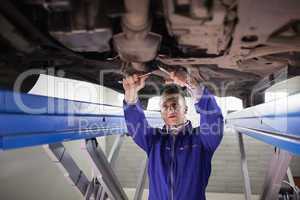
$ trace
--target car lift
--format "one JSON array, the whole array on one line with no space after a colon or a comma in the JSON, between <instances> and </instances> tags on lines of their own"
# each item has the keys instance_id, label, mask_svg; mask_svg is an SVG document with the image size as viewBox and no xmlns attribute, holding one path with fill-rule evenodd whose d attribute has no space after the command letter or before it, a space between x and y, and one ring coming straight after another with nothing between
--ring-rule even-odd
<instances>
[{"instance_id":1,"label":"car lift","mask_svg":"<svg viewBox=\"0 0 300 200\"><path fill-rule=\"evenodd\" d=\"M97 200L107 199L107 196L111 200L126 200L128 199L119 181L113 171L120 147L127 129L124 119L123 108L104 104L98 104L47 97L0 90L0 150L8 150L39 145L43 145L51 160L60 166L66 176L70 180L72 185L77 188L84 198L88 200L92 199ZM85 140L85 149L93 166L95 172L95 177L90 181L77 165L62 143L73 140ZM118 136L107 159L102 149L98 147L96 137L108 135L118 135ZM135 195L136 200L141 199L143 192L146 174L146 162L145 160ZM145 112L149 122L152 126L162 126L162 121L158 112L150 111Z\"/></svg>"},{"instance_id":2,"label":"car lift","mask_svg":"<svg viewBox=\"0 0 300 200\"><path fill-rule=\"evenodd\" d=\"M243 134L247 135L275 147L275 150L272 158L269 164L269 168L265 180L263 192L260 198L262 200L272 200L277 199L284 179L287 173L289 180L287 183L294 189L293 194L289 196L289 199L300 199L300 192L295 186L289 168L289 164L293 155L300 156L300 93L289 96L285 98L251 107L229 114L226 121L228 125L232 127L237 132L238 136L241 158L241 164L244 181L245 195L246 200L251 200L251 192L249 175L243 141ZM288 199L283 196L278 199Z\"/></svg>"},{"instance_id":3,"label":"car lift","mask_svg":"<svg viewBox=\"0 0 300 200\"><path fill-rule=\"evenodd\" d=\"M115 162L126 132L126 127L122 108L109 105L67 100L0 90L0 151L39 145L44 145L45 150L54 162L59 165L71 182L78 190L86 200L100 200L108 198L112 200L124 200L128 199L119 181L114 173ZM245 193L245 200L251 200L250 182L243 140L244 134L276 147L266 176L264 189L260 200L272 200L277 199L281 188L281 184L287 174L290 180L286 183L292 186L295 192L287 198L286 194L280 193L279 199L299 199L299 192L292 180L288 166L293 155L300 155L300 94L294 94L284 99L262 104L229 114L226 121L228 126L232 127L237 132L241 156L241 166L244 179ZM90 181L77 165L62 143L72 140L85 140L84 148L93 166L95 177ZM98 145L96 138L109 135L118 135L107 159L104 153ZM134 199L138 200L142 197L146 176L147 160L145 160L138 183ZM162 122L158 112L146 111L146 116L151 126L161 126Z\"/></svg>"}]
</instances>

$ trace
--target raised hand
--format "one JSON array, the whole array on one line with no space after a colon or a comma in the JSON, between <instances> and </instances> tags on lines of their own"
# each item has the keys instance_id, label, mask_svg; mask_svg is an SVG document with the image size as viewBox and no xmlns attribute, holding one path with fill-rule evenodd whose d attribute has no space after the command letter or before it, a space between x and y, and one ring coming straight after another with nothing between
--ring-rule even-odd
<instances>
[{"instance_id":1,"label":"raised hand","mask_svg":"<svg viewBox=\"0 0 300 200\"><path fill-rule=\"evenodd\" d=\"M197 86L197 82L196 79L192 78L193 77L188 76L188 73L184 71L174 71L170 72L170 79L166 80L165 84L173 83L178 85L182 87L184 87L193 88Z\"/></svg>"},{"instance_id":2,"label":"raised hand","mask_svg":"<svg viewBox=\"0 0 300 200\"><path fill-rule=\"evenodd\" d=\"M138 93L145 85L145 80L149 77L147 76L138 76L137 74L133 74L133 75L127 77L123 79L123 87L125 91L125 101L130 104L132 103L136 103L136 102L138 98Z\"/></svg>"}]
</instances>

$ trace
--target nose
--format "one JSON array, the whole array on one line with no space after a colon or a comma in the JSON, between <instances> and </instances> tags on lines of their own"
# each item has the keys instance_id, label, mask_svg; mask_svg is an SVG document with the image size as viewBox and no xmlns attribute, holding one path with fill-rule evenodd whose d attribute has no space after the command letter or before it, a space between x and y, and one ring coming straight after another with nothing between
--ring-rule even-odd
<instances>
[{"instance_id":1,"label":"nose","mask_svg":"<svg viewBox=\"0 0 300 200\"><path fill-rule=\"evenodd\" d=\"M172 113L176 111L176 108L174 106L170 106L167 108L167 112L171 112Z\"/></svg>"}]
</instances>

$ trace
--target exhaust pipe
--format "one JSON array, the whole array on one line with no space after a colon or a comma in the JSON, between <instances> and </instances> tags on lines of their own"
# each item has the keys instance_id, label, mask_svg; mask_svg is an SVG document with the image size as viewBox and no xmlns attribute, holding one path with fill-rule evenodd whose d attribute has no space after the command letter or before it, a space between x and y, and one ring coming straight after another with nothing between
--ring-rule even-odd
<instances>
[{"instance_id":1,"label":"exhaust pipe","mask_svg":"<svg viewBox=\"0 0 300 200\"><path fill-rule=\"evenodd\" d=\"M155 58L160 45L161 37L159 34L154 33L150 32L151 28L151 21L149 15L149 0L124 0L125 8L125 13L122 18L122 26L123 32L115 35L113 38L114 42L114 49L118 52L121 59L126 62L137 63L142 63L150 61ZM136 64L132 66L143 66Z\"/></svg>"},{"instance_id":2,"label":"exhaust pipe","mask_svg":"<svg viewBox=\"0 0 300 200\"><path fill-rule=\"evenodd\" d=\"M123 29L126 35L130 37L129 35L135 33L137 33L137 35L141 35L141 32L143 32L150 29L150 21L148 9L149 7L149 0L125 0L125 6L126 12L124 15L122 19L122 23Z\"/></svg>"}]
</instances>

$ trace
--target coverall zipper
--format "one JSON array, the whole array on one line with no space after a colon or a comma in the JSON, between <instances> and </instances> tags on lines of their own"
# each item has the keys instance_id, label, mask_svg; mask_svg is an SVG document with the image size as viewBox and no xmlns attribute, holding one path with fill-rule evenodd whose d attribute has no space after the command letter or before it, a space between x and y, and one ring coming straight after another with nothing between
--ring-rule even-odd
<instances>
[{"instance_id":1,"label":"coverall zipper","mask_svg":"<svg viewBox=\"0 0 300 200\"><path fill-rule=\"evenodd\" d=\"M171 182L170 185L171 183L170 187L171 195L171 200L174 200L174 164L175 160L174 162L175 156L175 146L176 136L174 135L172 135L172 145L171 160L171 172L170 181Z\"/></svg>"}]
</instances>

